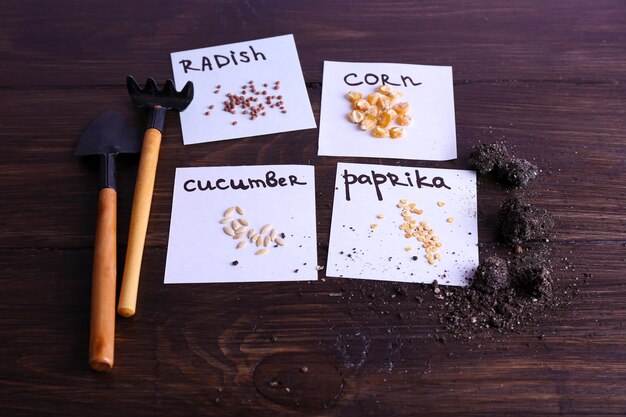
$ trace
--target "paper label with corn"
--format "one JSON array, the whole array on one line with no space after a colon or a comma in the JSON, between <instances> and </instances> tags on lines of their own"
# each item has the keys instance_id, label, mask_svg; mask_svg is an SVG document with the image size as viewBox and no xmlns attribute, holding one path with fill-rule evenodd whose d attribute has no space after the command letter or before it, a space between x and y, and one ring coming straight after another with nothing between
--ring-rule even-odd
<instances>
[{"instance_id":1,"label":"paper label with corn","mask_svg":"<svg viewBox=\"0 0 626 417\"><path fill-rule=\"evenodd\" d=\"M422 160L448 160L456 158L456 140L452 72L452 67L377 63L350 63L325 61L324 65L319 140L319 155L343 156L379 157Z\"/></svg>"}]
</instances>

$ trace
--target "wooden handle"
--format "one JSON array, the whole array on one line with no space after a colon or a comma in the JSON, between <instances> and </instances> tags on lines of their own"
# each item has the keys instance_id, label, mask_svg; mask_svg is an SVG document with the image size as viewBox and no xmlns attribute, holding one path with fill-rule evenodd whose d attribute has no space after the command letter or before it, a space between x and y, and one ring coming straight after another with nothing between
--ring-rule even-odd
<instances>
[{"instance_id":1,"label":"wooden handle","mask_svg":"<svg viewBox=\"0 0 626 417\"><path fill-rule=\"evenodd\" d=\"M150 128L145 131L135 188L130 222L129 237L120 296L117 311L122 317L130 317L135 315L140 271L148 223L154 186L159 152L162 134L158 129Z\"/></svg>"},{"instance_id":2,"label":"wooden handle","mask_svg":"<svg viewBox=\"0 0 626 417\"><path fill-rule=\"evenodd\" d=\"M103 188L99 194L98 214L95 243L92 279L91 312L89 354L89 366L96 371L108 371L113 367L114 359L115 304L117 263L116 258L116 251L117 195L115 190L111 188Z\"/></svg>"}]
</instances>

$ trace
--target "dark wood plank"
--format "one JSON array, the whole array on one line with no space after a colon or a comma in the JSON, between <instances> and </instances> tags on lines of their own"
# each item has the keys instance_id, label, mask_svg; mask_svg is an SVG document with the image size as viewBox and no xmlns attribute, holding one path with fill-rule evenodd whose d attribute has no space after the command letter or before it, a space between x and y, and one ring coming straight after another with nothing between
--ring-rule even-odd
<instances>
[{"instance_id":1,"label":"dark wood plank","mask_svg":"<svg viewBox=\"0 0 626 417\"><path fill-rule=\"evenodd\" d=\"M554 244L554 258L561 267L556 276L561 286L574 283L586 272L594 275L570 307L512 337L487 339L468 344L451 339L443 345L434 338L441 329L436 316L443 303L421 285L405 284L406 296L397 296L397 283L334 279L315 282L251 284L187 285L162 285L164 250L151 248L147 252L137 317L117 320L116 367L110 375L95 374L87 368L90 250L9 250L0 254L5 289L0 295L0 328L7 343L0 345L0 382L4 415L113 414L113 410L132 409L134 415L150 415L175 408L177 415L196 415L200 412L223 415L300 415L304 413L339 415L380 415L385 411L397 416L462 414L468 410L480 410L483 415L540 415L557 414L622 415L626 373L619 351L626 334L624 300L626 288L622 278L623 257L617 243ZM424 296L424 304L416 303L414 295Z\"/></svg>"},{"instance_id":2,"label":"dark wood plank","mask_svg":"<svg viewBox=\"0 0 626 417\"><path fill-rule=\"evenodd\" d=\"M454 66L456 80L549 80L600 82L624 81L626 60L626 8L621 0L564 2L528 1L483 1L461 6L452 0L421 2L401 0L385 7L378 2L339 2L335 1L297 2L281 0L245 1L183 1L147 5L143 2L97 1L83 4L61 3L49 8L36 1L12 1L6 3L0 18L0 61L13 64L0 66L0 87L123 85L126 74L133 74L141 78L151 75L161 79L171 76L170 52L273 36L294 32L307 81L321 81L322 60L339 60L369 62L395 62Z\"/></svg>"}]
</instances>

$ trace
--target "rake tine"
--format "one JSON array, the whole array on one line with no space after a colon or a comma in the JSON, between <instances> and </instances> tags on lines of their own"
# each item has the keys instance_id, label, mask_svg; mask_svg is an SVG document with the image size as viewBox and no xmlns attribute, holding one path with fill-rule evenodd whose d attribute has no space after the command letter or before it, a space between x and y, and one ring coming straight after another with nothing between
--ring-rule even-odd
<instances>
[{"instance_id":1,"label":"rake tine","mask_svg":"<svg viewBox=\"0 0 626 417\"><path fill-rule=\"evenodd\" d=\"M172 80L169 79L165 82L163 90L163 94L168 97L173 97L177 95L177 93L176 89Z\"/></svg>"},{"instance_id":2,"label":"rake tine","mask_svg":"<svg viewBox=\"0 0 626 417\"><path fill-rule=\"evenodd\" d=\"M127 76L127 89L131 97L132 97L136 94L140 93L141 89L139 85L135 79L131 75Z\"/></svg>"},{"instance_id":3,"label":"rake tine","mask_svg":"<svg viewBox=\"0 0 626 417\"><path fill-rule=\"evenodd\" d=\"M158 87L154 79L152 78L148 78L144 87L143 92L144 92L151 95L155 95L159 92L160 92Z\"/></svg>"},{"instance_id":4,"label":"rake tine","mask_svg":"<svg viewBox=\"0 0 626 417\"><path fill-rule=\"evenodd\" d=\"M188 81L183 88L180 93L182 96L188 98L193 97L194 93L193 83L190 81Z\"/></svg>"}]
</instances>

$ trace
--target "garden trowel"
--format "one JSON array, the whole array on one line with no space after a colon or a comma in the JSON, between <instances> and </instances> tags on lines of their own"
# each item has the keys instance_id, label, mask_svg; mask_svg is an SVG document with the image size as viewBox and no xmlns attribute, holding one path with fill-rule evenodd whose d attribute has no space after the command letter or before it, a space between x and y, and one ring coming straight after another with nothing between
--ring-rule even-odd
<instances>
[{"instance_id":1,"label":"garden trowel","mask_svg":"<svg viewBox=\"0 0 626 417\"><path fill-rule=\"evenodd\" d=\"M76 156L93 155L100 155L100 186L92 279L89 361L90 367L97 371L107 371L112 368L114 360L115 305L117 266L116 256L117 248L116 227L117 219L117 197L115 171L115 158L118 153L138 153L141 149L141 143L138 133L123 115L108 110L99 116L87 127L81 138L75 152Z\"/></svg>"}]
</instances>

